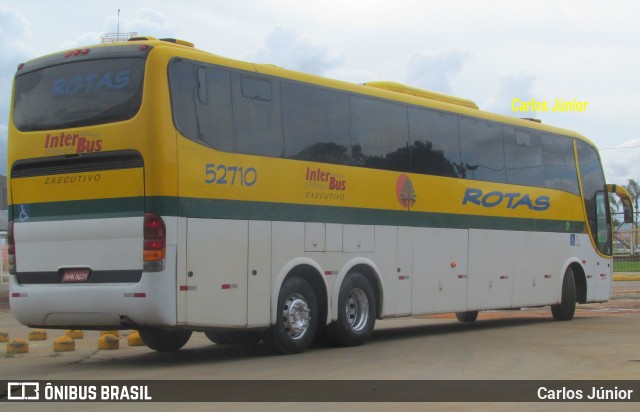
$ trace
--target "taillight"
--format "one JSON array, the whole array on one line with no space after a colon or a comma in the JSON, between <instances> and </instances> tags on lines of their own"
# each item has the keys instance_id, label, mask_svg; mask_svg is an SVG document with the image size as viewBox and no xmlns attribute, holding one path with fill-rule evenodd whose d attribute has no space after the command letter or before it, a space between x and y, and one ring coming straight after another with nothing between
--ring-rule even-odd
<instances>
[{"instance_id":1,"label":"taillight","mask_svg":"<svg viewBox=\"0 0 640 412\"><path fill-rule=\"evenodd\" d=\"M16 274L16 264L15 251L16 251L14 235L14 220L9 220L8 224L7 237L7 241L8 245L7 250L8 254L9 274Z\"/></svg>"},{"instance_id":2,"label":"taillight","mask_svg":"<svg viewBox=\"0 0 640 412\"><path fill-rule=\"evenodd\" d=\"M78 49L76 50L72 50L65 52L64 57L67 58L73 56L86 55L90 53L90 49Z\"/></svg>"},{"instance_id":3,"label":"taillight","mask_svg":"<svg viewBox=\"0 0 640 412\"><path fill-rule=\"evenodd\" d=\"M158 271L162 271L164 268L166 252L166 228L163 220L159 215L152 213L145 213L144 218L144 271L151 272Z\"/></svg>"}]
</instances>

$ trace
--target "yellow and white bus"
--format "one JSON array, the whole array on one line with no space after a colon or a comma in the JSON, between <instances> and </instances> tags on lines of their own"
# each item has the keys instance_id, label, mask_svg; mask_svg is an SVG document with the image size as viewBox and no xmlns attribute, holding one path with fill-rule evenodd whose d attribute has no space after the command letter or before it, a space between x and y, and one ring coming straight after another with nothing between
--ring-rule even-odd
<instances>
[{"instance_id":1,"label":"yellow and white bus","mask_svg":"<svg viewBox=\"0 0 640 412\"><path fill-rule=\"evenodd\" d=\"M285 354L303 351L319 336L348 347L365 343L370 338L376 319L454 311L460 321L470 322L483 310L550 305L554 319L571 320L577 303L607 301L612 281L611 221L607 192L620 193L628 216L631 211L629 195L620 187L606 185L596 146L578 134L530 121L483 112L471 101L389 82L353 84L290 71L274 66L242 62L199 51L186 41L145 37L121 43L88 47L49 55L19 65L15 78L9 131L11 311L22 324L48 328L137 328L148 347L164 351L181 349L194 331L203 331L216 344L264 343Z\"/></svg>"}]
</instances>

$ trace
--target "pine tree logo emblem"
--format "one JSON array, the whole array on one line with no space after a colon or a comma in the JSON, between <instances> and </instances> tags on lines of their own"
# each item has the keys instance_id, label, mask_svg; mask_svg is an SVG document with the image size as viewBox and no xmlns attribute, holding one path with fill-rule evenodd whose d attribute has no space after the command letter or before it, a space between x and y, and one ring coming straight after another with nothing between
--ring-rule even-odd
<instances>
[{"instance_id":1,"label":"pine tree logo emblem","mask_svg":"<svg viewBox=\"0 0 640 412\"><path fill-rule=\"evenodd\" d=\"M416 202L417 197L412 183L408 176L403 174L398 177L396 185L396 192L397 198L400 204L405 208L410 211Z\"/></svg>"}]
</instances>

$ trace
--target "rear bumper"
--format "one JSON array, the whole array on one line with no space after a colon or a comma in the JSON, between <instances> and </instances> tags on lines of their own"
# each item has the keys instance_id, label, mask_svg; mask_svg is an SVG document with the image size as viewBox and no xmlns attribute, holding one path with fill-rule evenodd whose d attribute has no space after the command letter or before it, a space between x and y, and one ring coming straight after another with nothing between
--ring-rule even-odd
<instances>
[{"instance_id":1,"label":"rear bumper","mask_svg":"<svg viewBox=\"0 0 640 412\"><path fill-rule=\"evenodd\" d=\"M170 327L176 325L176 246L168 246L165 270L161 272L143 273L140 282L134 283L68 284L18 284L16 276L11 275L9 296L12 314L21 323L32 327L97 329L102 328L128 328L134 326L159 326Z\"/></svg>"}]
</instances>

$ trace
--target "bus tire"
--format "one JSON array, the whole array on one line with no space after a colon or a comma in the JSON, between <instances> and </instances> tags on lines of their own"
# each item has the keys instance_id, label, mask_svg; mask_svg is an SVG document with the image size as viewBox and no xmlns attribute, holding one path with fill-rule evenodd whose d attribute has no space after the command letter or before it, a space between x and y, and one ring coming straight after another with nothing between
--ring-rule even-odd
<instances>
[{"instance_id":1,"label":"bus tire","mask_svg":"<svg viewBox=\"0 0 640 412\"><path fill-rule=\"evenodd\" d=\"M147 328L143 329L139 329L139 334L144 344L154 350L162 352L171 352L179 350L187 343L191 336L192 332L191 330L174 330L151 328Z\"/></svg>"},{"instance_id":2,"label":"bus tire","mask_svg":"<svg viewBox=\"0 0 640 412\"><path fill-rule=\"evenodd\" d=\"M206 337L212 342L219 345L253 345L258 343L261 339L260 333L253 331L204 331Z\"/></svg>"},{"instance_id":3,"label":"bus tire","mask_svg":"<svg viewBox=\"0 0 640 412\"><path fill-rule=\"evenodd\" d=\"M354 272L346 276L340 288L338 299L338 307L337 320L327 327L327 333L330 340L334 343L340 346L358 346L363 344L369 340L373 332L376 319L376 303L375 294L373 288L366 277L360 273Z\"/></svg>"},{"instance_id":4,"label":"bus tire","mask_svg":"<svg viewBox=\"0 0 640 412\"><path fill-rule=\"evenodd\" d=\"M312 343L318 328L319 316L317 297L309 282L297 275L286 279L282 286L278 296L276 321L273 326L262 335L263 341L268 348L279 354L293 354L302 352L308 348Z\"/></svg>"},{"instance_id":5,"label":"bus tire","mask_svg":"<svg viewBox=\"0 0 640 412\"><path fill-rule=\"evenodd\" d=\"M563 281L561 303L557 304L551 305L551 309L554 321L565 321L573 319L576 306L576 288L573 270L569 267L566 271Z\"/></svg>"},{"instance_id":6,"label":"bus tire","mask_svg":"<svg viewBox=\"0 0 640 412\"><path fill-rule=\"evenodd\" d=\"M455 313L457 320L461 322L468 323L475 322L477 319L479 311L466 311L464 312L457 312Z\"/></svg>"}]
</instances>

